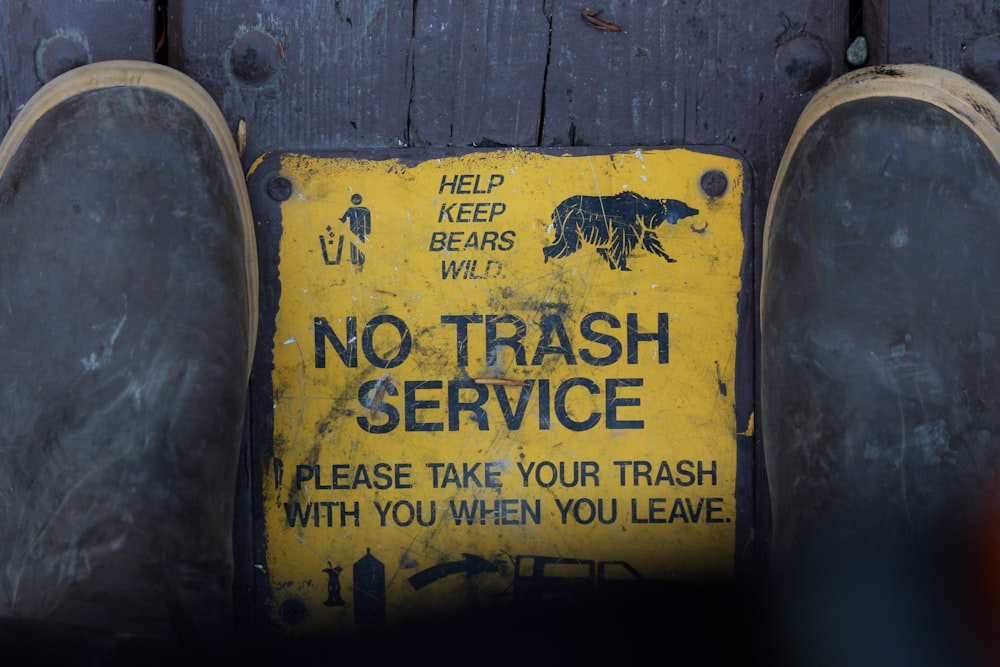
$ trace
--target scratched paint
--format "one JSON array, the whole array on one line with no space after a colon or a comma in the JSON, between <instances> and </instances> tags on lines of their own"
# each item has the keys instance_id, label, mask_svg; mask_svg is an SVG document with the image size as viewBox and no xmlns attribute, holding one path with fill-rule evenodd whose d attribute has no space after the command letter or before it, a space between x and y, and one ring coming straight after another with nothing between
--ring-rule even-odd
<instances>
[{"instance_id":1,"label":"scratched paint","mask_svg":"<svg viewBox=\"0 0 1000 667\"><path fill-rule=\"evenodd\" d=\"M292 183L292 196L282 204L281 289L274 341L274 462L266 468L262 491L272 612L278 625L293 634L311 634L411 621L475 608L543 604L559 591L549 584L564 574L592 584L573 594L590 595L607 579L652 582L731 573L734 559L736 454L735 387L738 299L743 252L743 164L736 159L687 149L613 152L605 155L558 155L509 148L419 162L284 155L280 173ZM710 199L698 185L707 171L722 171L729 183L724 194Z\"/></svg>"}]
</instances>

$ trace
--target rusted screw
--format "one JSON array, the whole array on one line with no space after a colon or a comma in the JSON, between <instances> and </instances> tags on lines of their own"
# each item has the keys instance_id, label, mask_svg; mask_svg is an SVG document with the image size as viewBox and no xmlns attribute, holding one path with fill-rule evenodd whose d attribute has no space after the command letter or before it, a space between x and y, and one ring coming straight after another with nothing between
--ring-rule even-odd
<instances>
[{"instance_id":1,"label":"rusted screw","mask_svg":"<svg viewBox=\"0 0 1000 667\"><path fill-rule=\"evenodd\" d=\"M262 30L254 28L242 33L235 40L230 49L230 66L234 75L244 83L255 86L261 86L269 82L277 73L281 64L281 48L274 37Z\"/></svg>"},{"instance_id":2,"label":"rusted screw","mask_svg":"<svg viewBox=\"0 0 1000 667\"><path fill-rule=\"evenodd\" d=\"M40 40L35 51L35 69L38 80L42 83L46 83L61 74L90 62L91 56L86 39L79 35L61 32L47 38Z\"/></svg>"},{"instance_id":3,"label":"rusted screw","mask_svg":"<svg viewBox=\"0 0 1000 667\"><path fill-rule=\"evenodd\" d=\"M726 176L723 172L716 170L711 170L706 172L701 176L700 183L701 189L710 197L717 197L723 194L728 188L728 180Z\"/></svg>"},{"instance_id":4,"label":"rusted screw","mask_svg":"<svg viewBox=\"0 0 1000 667\"><path fill-rule=\"evenodd\" d=\"M280 202L288 200L292 193L292 186L290 181L286 178L278 176L269 181L267 185L267 194L274 200Z\"/></svg>"},{"instance_id":5,"label":"rusted screw","mask_svg":"<svg viewBox=\"0 0 1000 667\"><path fill-rule=\"evenodd\" d=\"M803 34L781 45L777 55L777 66L789 79L793 88L799 92L806 92L816 89L828 80L832 72L832 61L828 50L820 40Z\"/></svg>"}]
</instances>

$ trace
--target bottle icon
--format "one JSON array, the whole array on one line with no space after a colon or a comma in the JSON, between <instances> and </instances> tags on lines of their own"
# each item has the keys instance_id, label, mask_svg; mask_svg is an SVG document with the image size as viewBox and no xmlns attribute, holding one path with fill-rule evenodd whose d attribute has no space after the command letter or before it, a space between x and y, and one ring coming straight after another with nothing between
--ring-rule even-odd
<instances>
[{"instance_id":1,"label":"bottle icon","mask_svg":"<svg viewBox=\"0 0 1000 667\"><path fill-rule=\"evenodd\" d=\"M365 555L353 564L355 624L385 624L385 569L383 564L373 556L369 547Z\"/></svg>"}]
</instances>

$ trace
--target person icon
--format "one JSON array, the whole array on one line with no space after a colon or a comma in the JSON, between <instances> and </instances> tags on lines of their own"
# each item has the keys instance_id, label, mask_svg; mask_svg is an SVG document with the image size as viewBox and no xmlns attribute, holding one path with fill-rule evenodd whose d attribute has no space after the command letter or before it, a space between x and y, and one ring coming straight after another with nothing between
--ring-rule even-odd
<instances>
[{"instance_id":1,"label":"person icon","mask_svg":"<svg viewBox=\"0 0 1000 667\"><path fill-rule=\"evenodd\" d=\"M351 205L339 219L341 223L348 222L351 231L360 243L366 242L371 232L371 214L368 208L360 205L363 200L361 194L355 193L351 196ZM363 252L352 242L350 247L351 253L351 263L362 267L365 259Z\"/></svg>"},{"instance_id":2,"label":"person icon","mask_svg":"<svg viewBox=\"0 0 1000 667\"><path fill-rule=\"evenodd\" d=\"M335 567L328 560L328 567L323 570L328 576L328 598L322 603L326 606L345 606L346 602L342 598L340 593L341 587L339 576L343 569L340 565Z\"/></svg>"}]
</instances>

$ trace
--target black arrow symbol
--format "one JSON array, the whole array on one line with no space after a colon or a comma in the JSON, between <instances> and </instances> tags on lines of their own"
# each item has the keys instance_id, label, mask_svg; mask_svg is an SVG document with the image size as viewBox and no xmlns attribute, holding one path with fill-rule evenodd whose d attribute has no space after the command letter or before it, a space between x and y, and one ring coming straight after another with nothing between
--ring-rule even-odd
<instances>
[{"instance_id":1,"label":"black arrow symbol","mask_svg":"<svg viewBox=\"0 0 1000 667\"><path fill-rule=\"evenodd\" d=\"M439 564L419 572L407 579L416 591L448 575L464 572L467 577L483 572L493 572L498 571L498 566L481 557L463 552L463 559Z\"/></svg>"}]
</instances>

